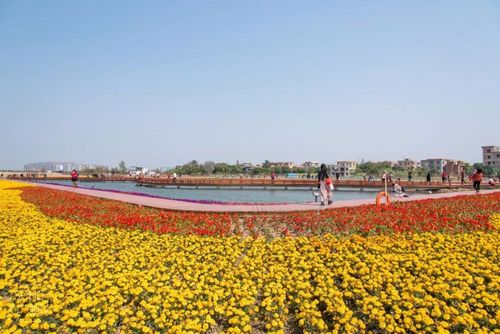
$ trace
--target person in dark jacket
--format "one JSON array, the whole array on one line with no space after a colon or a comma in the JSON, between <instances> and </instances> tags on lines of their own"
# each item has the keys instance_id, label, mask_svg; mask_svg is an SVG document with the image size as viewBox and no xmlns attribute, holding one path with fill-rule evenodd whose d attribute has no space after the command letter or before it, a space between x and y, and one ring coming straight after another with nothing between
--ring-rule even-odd
<instances>
[{"instance_id":1,"label":"person in dark jacket","mask_svg":"<svg viewBox=\"0 0 500 334\"><path fill-rule=\"evenodd\" d=\"M318 189L320 189L321 205L324 206L325 204L325 200L327 200L329 205L333 203L332 198L332 181L328 173L328 170L325 164L321 164L320 170L318 174Z\"/></svg>"}]
</instances>

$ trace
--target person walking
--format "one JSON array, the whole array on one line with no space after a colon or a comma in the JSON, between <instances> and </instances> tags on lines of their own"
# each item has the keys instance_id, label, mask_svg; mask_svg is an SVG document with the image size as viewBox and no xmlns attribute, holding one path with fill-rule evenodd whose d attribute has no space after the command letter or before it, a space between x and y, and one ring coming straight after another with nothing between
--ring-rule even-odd
<instances>
[{"instance_id":1,"label":"person walking","mask_svg":"<svg viewBox=\"0 0 500 334\"><path fill-rule=\"evenodd\" d=\"M426 176L426 180L429 184L431 181L431 175L430 171L428 171Z\"/></svg>"},{"instance_id":2,"label":"person walking","mask_svg":"<svg viewBox=\"0 0 500 334\"><path fill-rule=\"evenodd\" d=\"M70 175L71 175L71 180L73 184L73 187L77 188L77 183L79 175L79 174L75 168L74 171L73 169Z\"/></svg>"},{"instance_id":3,"label":"person walking","mask_svg":"<svg viewBox=\"0 0 500 334\"><path fill-rule=\"evenodd\" d=\"M408 182L412 182L412 171L408 171Z\"/></svg>"},{"instance_id":4,"label":"person walking","mask_svg":"<svg viewBox=\"0 0 500 334\"><path fill-rule=\"evenodd\" d=\"M326 165L322 162L318 176L318 186L317 186L320 191L321 202L321 206L325 206L325 200L327 200L328 205L329 205L333 203L332 198L332 181L329 175L328 176L328 171Z\"/></svg>"},{"instance_id":5,"label":"person walking","mask_svg":"<svg viewBox=\"0 0 500 334\"><path fill-rule=\"evenodd\" d=\"M477 169L472 175L473 186L476 191L476 193L479 193L480 191L480 185L483 179L483 174L482 169Z\"/></svg>"}]
</instances>

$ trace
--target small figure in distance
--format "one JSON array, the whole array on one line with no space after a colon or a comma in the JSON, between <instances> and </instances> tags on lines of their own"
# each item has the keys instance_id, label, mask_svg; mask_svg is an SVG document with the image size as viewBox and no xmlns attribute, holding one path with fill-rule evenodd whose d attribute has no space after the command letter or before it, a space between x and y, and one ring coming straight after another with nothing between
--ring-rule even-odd
<instances>
[{"instance_id":1,"label":"small figure in distance","mask_svg":"<svg viewBox=\"0 0 500 334\"><path fill-rule=\"evenodd\" d=\"M429 184L431 181L431 175L430 171L428 171L426 176L426 180Z\"/></svg>"},{"instance_id":2,"label":"small figure in distance","mask_svg":"<svg viewBox=\"0 0 500 334\"><path fill-rule=\"evenodd\" d=\"M408 182L410 182L411 184L412 180L412 171L408 171Z\"/></svg>"},{"instance_id":3,"label":"small figure in distance","mask_svg":"<svg viewBox=\"0 0 500 334\"><path fill-rule=\"evenodd\" d=\"M332 198L332 187L333 187L331 178L328 174L327 166L323 163L322 162L318 176L318 188L320 191L321 202L321 206L325 206L325 200L328 200L328 205L332 204L333 203Z\"/></svg>"},{"instance_id":4,"label":"small figure in distance","mask_svg":"<svg viewBox=\"0 0 500 334\"><path fill-rule=\"evenodd\" d=\"M479 193L480 191L480 185L483 179L483 174L482 169L477 169L472 175L473 186L476 191L476 193Z\"/></svg>"},{"instance_id":5,"label":"small figure in distance","mask_svg":"<svg viewBox=\"0 0 500 334\"><path fill-rule=\"evenodd\" d=\"M73 187L77 188L77 183L79 175L79 174L75 168L74 171L73 169L70 175L71 175L71 180L73 184Z\"/></svg>"},{"instance_id":6,"label":"small figure in distance","mask_svg":"<svg viewBox=\"0 0 500 334\"><path fill-rule=\"evenodd\" d=\"M399 184L399 180L398 178L398 182L394 182L392 185L393 189L393 191L397 197L408 197L410 196L406 194L405 189Z\"/></svg>"},{"instance_id":7,"label":"small figure in distance","mask_svg":"<svg viewBox=\"0 0 500 334\"><path fill-rule=\"evenodd\" d=\"M441 177L442 177L442 182L444 183L447 179L447 175L445 171L443 170Z\"/></svg>"},{"instance_id":8,"label":"small figure in distance","mask_svg":"<svg viewBox=\"0 0 500 334\"><path fill-rule=\"evenodd\" d=\"M495 186L495 181L493 177L490 177L488 180L488 184L492 186Z\"/></svg>"}]
</instances>

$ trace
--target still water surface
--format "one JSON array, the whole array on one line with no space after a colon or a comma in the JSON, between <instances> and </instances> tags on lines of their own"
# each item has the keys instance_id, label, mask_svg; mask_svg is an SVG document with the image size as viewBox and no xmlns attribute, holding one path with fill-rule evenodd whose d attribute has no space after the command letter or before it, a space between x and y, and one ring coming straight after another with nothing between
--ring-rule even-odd
<instances>
[{"instance_id":1,"label":"still water surface","mask_svg":"<svg viewBox=\"0 0 500 334\"><path fill-rule=\"evenodd\" d=\"M127 192L135 192L175 199L210 200L214 201L256 203L302 203L315 201L311 189L293 189L289 190L279 189L256 189L224 188L219 189L209 188L201 188L197 189L191 188L158 188L138 186L133 182L78 182L79 187L109 190L115 190ZM361 199L374 199L376 194L372 191L344 190L334 191L333 196L334 201L342 200ZM71 181L51 181L51 183L56 183L66 185L70 185Z\"/></svg>"}]
</instances>

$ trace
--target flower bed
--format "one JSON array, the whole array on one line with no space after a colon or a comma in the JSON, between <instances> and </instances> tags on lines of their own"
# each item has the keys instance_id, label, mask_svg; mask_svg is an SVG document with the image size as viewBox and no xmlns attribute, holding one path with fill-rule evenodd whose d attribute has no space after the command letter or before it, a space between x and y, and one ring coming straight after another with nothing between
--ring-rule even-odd
<instances>
[{"instance_id":1,"label":"flower bed","mask_svg":"<svg viewBox=\"0 0 500 334\"><path fill-rule=\"evenodd\" d=\"M48 217L35 206L21 199L21 190L11 189L16 183L0 182L0 328L3 333L22 332L141 333L223 333L337 333L373 332L382 333L439 332L491 332L497 329L500 319L500 234L493 226L498 226L500 215L492 216L489 232L446 233L436 232L386 234L364 237L355 234L341 237L331 235L275 239L268 241L264 238L220 237L153 233L144 230L105 227Z\"/></svg>"},{"instance_id":2,"label":"flower bed","mask_svg":"<svg viewBox=\"0 0 500 334\"><path fill-rule=\"evenodd\" d=\"M160 233L168 233L210 235L245 235L273 237L289 235L296 236L322 235L327 233L340 234L357 234L366 235L386 233L439 231L448 232L458 232L479 230L486 231L494 228L488 220L492 213L500 211L500 193L477 196L459 196L453 198L396 203L390 207L370 205L349 208L333 209L314 212L268 213L253 214L177 212L141 207L135 205L67 192L38 187L28 187L23 190L22 198L28 202L35 204L47 215L73 221L108 226L145 229Z\"/></svg>"}]
</instances>

